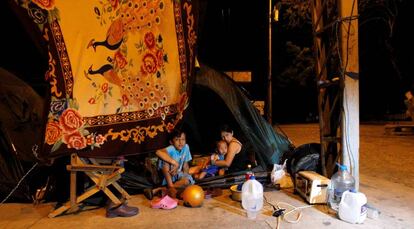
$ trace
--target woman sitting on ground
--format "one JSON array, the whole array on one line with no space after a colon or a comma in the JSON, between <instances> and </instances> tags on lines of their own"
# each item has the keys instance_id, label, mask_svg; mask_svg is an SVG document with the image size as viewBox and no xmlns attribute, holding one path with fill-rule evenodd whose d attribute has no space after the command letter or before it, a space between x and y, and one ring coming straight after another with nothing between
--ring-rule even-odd
<instances>
[{"instance_id":1,"label":"woman sitting on ground","mask_svg":"<svg viewBox=\"0 0 414 229\"><path fill-rule=\"evenodd\" d=\"M245 149L242 144L238 139L233 136L234 134L233 130L227 125L223 125L220 129L220 132L222 140L226 141L228 145L227 153L226 154L224 160L216 160L211 161L212 164L224 168L228 168L228 173L242 171L246 169L248 163L247 154Z\"/></svg>"}]
</instances>

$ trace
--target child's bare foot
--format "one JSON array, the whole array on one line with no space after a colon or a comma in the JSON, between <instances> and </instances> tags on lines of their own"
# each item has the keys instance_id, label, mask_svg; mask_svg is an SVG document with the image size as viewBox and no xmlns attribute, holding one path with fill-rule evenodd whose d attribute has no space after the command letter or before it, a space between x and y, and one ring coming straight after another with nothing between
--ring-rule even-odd
<instances>
[{"instance_id":1,"label":"child's bare foot","mask_svg":"<svg viewBox=\"0 0 414 229\"><path fill-rule=\"evenodd\" d=\"M173 188L175 187L171 187L169 188L168 189L167 193L170 197L175 198L177 198L177 191L178 193L177 189Z\"/></svg>"},{"instance_id":2,"label":"child's bare foot","mask_svg":"<svg viewBox=\"0 0 414 229\"><path fill-rule=\"evenodd\" d=\"M223 176L225 174L225 170L224 169L220 169L218 174L219 176Z\"/></svg>"}]
</instances>

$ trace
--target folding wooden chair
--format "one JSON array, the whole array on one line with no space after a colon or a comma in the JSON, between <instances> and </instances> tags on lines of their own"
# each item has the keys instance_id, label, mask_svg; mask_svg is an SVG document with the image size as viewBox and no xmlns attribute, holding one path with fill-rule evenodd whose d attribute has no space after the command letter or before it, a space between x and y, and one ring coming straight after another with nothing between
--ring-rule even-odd
<instances>
[{"instance_id":1,"label":"folding wooden chair","mask_svg":"<svg viewBox=\"0 0 414 229\"><path fill-rule=\"evenodd\" d=\"M108 186L111 185L121 194L123 199L130 199L129 194L116 182L121 178L121 174L126 170L120 166L120 160L110 160L112 163L108 165L108 159L101 159L81 158L76 154L71 154L71 164L67 166L67 170L70 171L70 201L69 201L49 214L50 218L66 213L78 212L80 204L89 197L100 191L103 191L115 205L119 205L123 202L111 192ZM76 180L77 172L84 172L95 184L90 187L78 197L76 193Z\"/></svg>"}]
</instances>

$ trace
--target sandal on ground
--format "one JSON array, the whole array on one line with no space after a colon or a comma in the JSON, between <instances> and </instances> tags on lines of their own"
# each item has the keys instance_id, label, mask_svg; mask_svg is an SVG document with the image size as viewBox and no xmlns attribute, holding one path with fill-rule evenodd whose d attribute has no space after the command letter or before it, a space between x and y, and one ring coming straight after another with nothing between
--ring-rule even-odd
<instances>
[{"instance_id":1,"label":"sandal on ground","mask_svg":"<svg viewBox=\"0 0 414 229\"><path fill-rule=\"evenodd\" d=\"M177 207L178 202L177 200L172 198L167 195L163 196L165 197L159 199L155 199L151 201L151 208L160 209L167 209L165 210L173 209Z\"/></svg>"}]
</instances>

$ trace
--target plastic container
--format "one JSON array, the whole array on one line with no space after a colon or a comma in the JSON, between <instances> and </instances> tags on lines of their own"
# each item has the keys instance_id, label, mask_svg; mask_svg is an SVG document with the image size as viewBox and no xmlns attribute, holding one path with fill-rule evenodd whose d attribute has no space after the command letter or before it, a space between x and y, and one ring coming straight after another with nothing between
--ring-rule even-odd
<instances>
[{"instance_id":1,"label":"plastic container","mask_svg":"<svg viewBox=\"0 0 414 229\"><path fill-rule=\"evenodd\" d=\"M251 176L254 176L254 174L251 168L251 166L249 163L247 166L247 170L245 174L245 178L247 182L249 180Z\"/></svg>"},{"instance_id":2,"label":"plastic container","mask_svg":"<svg viewBox=\"0 0 414 229\"><path fill-rule=\"evenodd\" d=\"M354 191L347 191L343 192L342 198L340 203L339 206L338 213L338 217L342 220L353 224L358 223L358 224L363 223L367 216L367 206L366 208L367 200L365 194L352 190Z\"/></svg>"},{"instance_id":3,"label":"plastic container","mask_svg":"<svg viewBox=\"0 0 414 229\"><path fill-rule=\"evenodd\" d=\"M257 215L258 214L259 214L263 206L263 187L261 183L256 180L254 176L251 176L249 180L244 183L242 187L242 207L246 210L248 219L255 219Z\"/></svg>"},{"instance_id":4,"label":"plastic container","mask_svg":"<svg viewBox=\"0 0 414 229\"><path fill-rule=\"evenodd\" d=\"M355 189L355 180L353 176L347 171L347 166L345 165L339 165L338 163L339 168L338 172L335 173L331 178L331 184L329 188L328 195L328 206L332 209L337 212L339 207L339 204L341 201L342 194L346 191L353 190Z\"/></svg>"}]
</instances>

